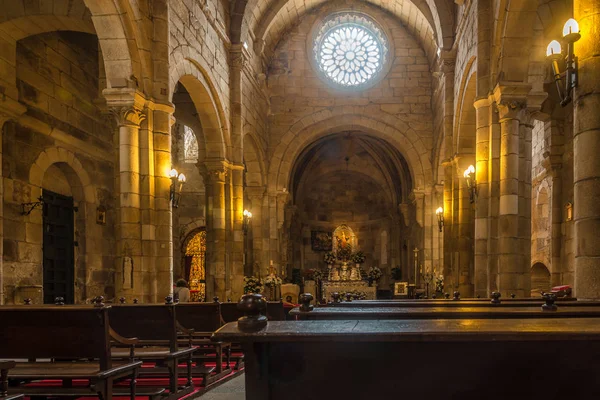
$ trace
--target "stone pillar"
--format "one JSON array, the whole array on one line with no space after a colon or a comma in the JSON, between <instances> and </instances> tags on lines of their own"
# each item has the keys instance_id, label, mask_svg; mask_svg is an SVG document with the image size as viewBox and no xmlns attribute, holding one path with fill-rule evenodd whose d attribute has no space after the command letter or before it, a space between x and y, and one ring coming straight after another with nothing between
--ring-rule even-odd
<instances>
[{"instance_id":1,"label":"stone pillar","mask_svg":"<svg viewBox=\"0 0 600 400\"><path fill-rule=\"evenodd\" d=\"M600 32L597 27L600 26L600 5L597 0L574 0L574 17L579 22L582 38L575 46L575 53L579 59L579 73L578 86L574 95L574 121L573 142L574 164L574 199L575 249L575 281L574 294L580 299L600 299L600 208L599 204L600 196L600 127L600 81L597 76L600 69Z\"/></svg>"},{"instance_id":2,"label":"stone pillar","mask_svg":"<svg viewBox=\"0 0 600 400\"><path fill-rule=\"evenodd\" d=\"M233 165L231 168L231 190L233 206L233 218L232 225L233 231L231 247L232 248L231 257L231 285L230 292L227 296L235 300L239 298L243 295L244 259L244 243L243 220L244 201L243 194L243 177L244 169L243 165Z\"/></svg>"},{"instance_id":3,"label":"stone pillar","mask_svg":"<svg viewBox=\"0 0 600 400\"><path fill-rule=\"evenodd\" d=\"M221 161L207 161L201 168L201 172L204 178L206 194L206 223L207 229L206 252L206 298L209 299L216 295L221 299L227 299L226 288L226 273L225 269L226 245L225 185L226 177L229 171L225 162Z\"/></svg>"},{"instance_id":4,"label":"stone pillar","mask_svg":"<svg viewBox=\"0 0 600 400\"><path fill-rule=\"evenodd\" d=\"M268 260L264 258L263 239L264 228L263 219L263 211L264 187L247 187L246 192L251 203L251 208L248 210L252 212L251 227L248 233L252 235L252 247L247 250L247 257L249 257L252 263L248 269L247 274L257 276L260 270L254 270L254 263L256 263L260 266L268 265Z\"/></svg>"},{"instance_id":5,"label":"stone pillar","mask_svg":"<svg viewBox=\"0 0 600 400\"><path fill-rule=\"evenodd\" d=\"M498 290L498 276L499 264L498 247L499 225L500 187L500 164L501 142L501 128L499 122L499 116L496 107L490 107L489 112L489 119L490 123L489 132L489 151L488 174L489 189L488 208L488 232L487 255L488 260L487 269L487 294L489 295L493 292Z\"/></svg>"},{"instance_id":6,"label":"stone pillar","mask_svg":"<svg viewBox=\"0 0 600 400\"><path fill-rule=\"evenodd\" d=\"M551 285L556 286L564 282L563 277L564 270L561 264L561 253L563 236L562 233L563 206L562 201L562 164L557 163L552 165L547 171L552 180L551 202L552 206L551 215L552 222L551 231L551 268L550 270L552 274L551 279Z\"/></svg>"},{"instance_id":7,"label":"stone pillar","mask_svg":"<svg viewBox=\"0 0 600 400\"><path fill-rule=\"evenodd\" d=\"M175 121L173 117L174 109L171 104L155 104L153 114L152 148L153 162L149 164L150 172L153 177L153 183L150 187L150 195L153 200L153 227L146 227L148 238L153 241L153 249L155 257L156 285L156 301L160 301L173 291L173 264L172 211L170 197L170 189L171 181L169 177L171 166L171 128Z\"/></svg>"},{"instance_id":8,"label":"stone pillar","mask_svg":"<svg viewBox=\"0 0 600 400\"><path fill-rule=\"evenodd\" d=\"M519 229L519 223L526 219L526 215L520 216L524 211L518 195L523 193L523 189L519 190L520 180L525 172L520 172L524 167L524 162L520 166L519 157L526 147L521 145L520 134L520 119L525 111L526 103L526 96L531 87L527 85L510 86L499 86L496 89L494 94L497 102L500 116L501 132L500 177L499 230L498 248L499 252L498 287L504 297L514 293L518 297L529 296L530 277L529 270L524 268L524 255L526 251L523 247L523 241L521 237L524 228ZM531 247L529 242L527 247Z\"/></svg>"},{"instance_id":9,"label":"stone pillar","mask_svg":"<svg viewBox=\"0 0 600 400\"><path fill-rule=\"evenodd\" d=\"M476 110L476 170L477 192L477 199L475 211L474 254L474 274L473 278L474 290L474 294L483 297L488 297L488 259L489 191L490 189L489 184L488 171L490 160L490 111L491 107L488 97L477 100L474 105Z\"/></svg>"},{"instance_id":10,"label":"stone pillar","mask_svg":"<svg viewBox=\"0 0 600 400\"><path fill-rule=\"evenodd\" d=\"M471 163L471 157L463 157L457 162L458 208L458 236L457 240L458 248L458 264L456 267L458 270L458 289L462 297L473 297L473 291L472 276L471 272L473 264L473 218L472 207L470 200L469 190L463 174L466 169Z\"/></svg>"},{"instance_id":11,"label":"stone pillar","mask_svg":"<svg viewBox=\"0 0 600 400\"><path fill-rule=\"evenodd\" d=\"M115 296L130 298L136 297L145 302L150 302L150 282L142 261L141 227L140 202L140 165L139 140L140 126L145 117L140 108L133 106L111 107L111 111L115 117L118 128L118 171L119 205L117 235L118 239L117 264L115 275Z\"/></svg>"},{"instance_id":12,"label":"stone pillar","mask_svg":"<svg viewBox=\"0 0 600 400\"><path fill-rule=\"evenodd\" d=\"M531 244L532 230L531 221L532 187L532 136L533 124L531 116L529 112L523 112L520 122L519 129L519 227L518 225L520 246L518 252L521 258L521 271L524 272L520 276L519 288L522 288L524 297L530 297L531 293Z\"/></svg>"}]
</instances>

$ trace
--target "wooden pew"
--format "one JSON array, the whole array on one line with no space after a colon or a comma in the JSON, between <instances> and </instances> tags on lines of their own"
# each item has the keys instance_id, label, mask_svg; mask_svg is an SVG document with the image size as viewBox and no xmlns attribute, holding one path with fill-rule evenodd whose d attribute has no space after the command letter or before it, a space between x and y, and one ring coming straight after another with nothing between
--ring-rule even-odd
<instances>
[{"instance_id":1,"label":"wooden pew","mask_svg":"<svg viewBox=\"0 0 600 400\"><path fill-rule=\"evenodd\" d=\"M387 301L373 300L354 300L350 302L344 301L337 303L331 302L318 307L346 307L351 308L355 307L359 308L370 307L442 307L488 307L492 306L497 307L539 307L546 302L540 298L526 301L522 299L518 301L509 301L503 300L498 304L492 304L490 298L484 301L468 299L469 300L414 300L410 301L402 300L391 300ZM557 299L556 304L560 307L600 307L600 301L558 301Z\"/></svg>"},{"instance_id":2,"label":"wooden pew","mask_svg":"<svg viewBox=\"0 0 600 400\"><path fill-rule=\"evenodd\" d=\"M326 307L316 308L311 311L304 312L295 307L289 314L296 316L298 320L395 320L434 319L516 319L545 318L600 318L600 307L557 307L557 311L545 311L540 307L496 307L492 306L486 307L443 307L436 306L432 307Z\"/></svg>"},{"instance_id":3,"label":"wooden pew","mask_svg":"<svg viewBox=\"0 0 600 400\"><path fill-rule=\"evenodd\" d=\"M14 368L2 368L3 392L5 392L5 373L11 385L9 394L23 394L27 396L49 396L76 397L97 395L103 400L111 400L113 395L126 395L134 399L136 394L147 395L153 394L140 393L135 384L141 362L125 360L121 362L115 362L111 357L111 340L109 314L110 307L70 306L10 306L0 308L0 320L2 324L0 331L0 357L17 360L30 360L26 362L16 361ZM59 379L63 381L63 387L38 385L32 388L25 385L31 380ZM70 382L75 379L89 380L89 386L70 387ZM130 378L129 387L113 387L113 382Z\"/></svg>"},{"instance_id":4,"label":"wooden pew","mask_svg":"<svg viewBox=\"0 0 600 400\"><path fill-rule=\"evenodd\" d=\"M178 336L180 332L185 333L190 339L193 332L180 325L177 320L177 306L169 297L166 304L128 304L113 305L110 309L111 325L115 332L121 336L136 337L136 347L132 358L150 362L157 362L156 368L150 369L143 368L140 372L140 377L156 377L169 375L169 395L173 398L178 398L193 391L192 370L192 356L196 348L189 345L183 348L179 347ZM186 384L180 387L178 383L179 372L178 363L184 359L187 365ZM128 349L113 349L111 354L114 359L126 360L132 357Z\"/></svg>"},{"instance_id":5,"label":"wooden pew","mask_svg":"<svg viewBox=\"0 0 600 400\"><path fill-rule=\"evenodd\" d=\"M345 321L270 321L256 332L241 330L237 323L229 323L214 333L214 340L242 343L246 357L245 389L247 400L301 400L319 398L364 399L378 398L459 399L481 399L496 400L536 398L551 399L594 399L600 397L600 382L597 378L596 358L600 351L600 318L533 319L481 319L386 321L355 320Z\"/></svg>"},{"instance_id":6,"label":"wooden pew","mask_svg":"<svg viewBox=\"0 0 600 400\"><path fill-rule=\"evenodd\" d=\"M0 360L0 400L19 400L25 397L21 394L13 395L8 395L8 371L16 366L15 361L9 360Z\"/></svg>"},{"instance_id":7,"label":"wooden pew","mask_svg":"<svg viewBox=\"0 0 600 400\"><path fill-rule=\"evenodd\" d=\"M212 303L179 303L177 307L177 319L179 323L189 329L193 329L192 341L192 345L199 348L194 354L193 359L197 364L207 361L215 361L216 368L203 367L202 369L195 368L193 372L197 372L202 375L205 384L218 379L224 374L229 373L230 367L230 343L224 343L212 342L210 338L213 332L220 328L223 324L221 313L220 302L214 302ZM227 357L226 362L228 367L224 370L222 367L224 351ZM215 357L211 357L206 354L215 353ZM214 370L216 375L211 375Z\"/></svg>"}]
</instances>

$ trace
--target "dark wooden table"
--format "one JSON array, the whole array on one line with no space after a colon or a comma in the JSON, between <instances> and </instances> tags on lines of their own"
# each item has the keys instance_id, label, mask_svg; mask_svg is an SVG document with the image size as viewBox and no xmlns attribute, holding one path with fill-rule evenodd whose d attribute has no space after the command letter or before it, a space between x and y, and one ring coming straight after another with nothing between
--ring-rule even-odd
<instances>
[{"instance_id":1,"label":"dark wooden table","mask_svg":"<svg viewBox=\"0 0 600 400\"><path fill-rule=\"evenodd\" d=\"M436 306L428 307L319 307L307 312L300 311L298 307L291 310L289 314L303 320L373 320L396 319L490 319L501 318L508 319L531 318L581 318L600 317L600 307L558 307L556 311L543 311L540 306L524 307L499 307L490 305L486 307L477 306L449 307Z\"/></svg>"},{"instance_id":2,"label":"dark wooden table","mask_svg":"<svg viewBox=\"0 0 600 400\"><path fill-rule=\"evenodd\" d=\"M501 299L501 304L492 304L490 299L446 300L386 300L356 300L349 302L344 301L339 303L329 303L323 307L423 307L431 307L435 306L442 307L487 307L491 306L498 307L539 307L546 302L544 299L539 298L530 300L520 299ZM600 307L600 301L561 301L557 300L555 304L559 307Z\"/></svg>"},{"instance_id":3,"label":"dark wooden table","mask_svg":"<svg viewBox=\"0 0 600 400\"><path fill-rule=\"evenodd\" d=\"M256 333L246 333L239 330L236 323L229 323L214 333L215 340L241 342L246 353L246 399L295 400L340 398L345 399L397 398L452 399L590 399L600 397L600 382L597 378L597 359L600 354L600 318L533 319L481 319L427 320L273 321Z\"/></svg>"}]
</instances>

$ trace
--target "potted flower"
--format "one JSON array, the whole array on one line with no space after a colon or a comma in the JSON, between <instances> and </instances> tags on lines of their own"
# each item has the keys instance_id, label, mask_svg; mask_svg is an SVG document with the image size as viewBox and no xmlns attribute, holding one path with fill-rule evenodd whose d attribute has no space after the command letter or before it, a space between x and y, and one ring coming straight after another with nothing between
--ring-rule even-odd
<instances>
[{"instance_id":1,"label":"potted flower","mask_svg":"<svg viewBox=\"0 0 600 400\"><path fill-rule=\"evenodd\" d=\"M258 278L254 276L248 276L244 277L244 292L245 294L250 293L258 293L262 292L263 288L263 286L259 278Z\"/></svg>"},{"instance_id":2,"label":"potted flower","mask_svg":"<svg viewBox=\"0 0 600 400\"><path fill-rule=\"evenodd\" d=\"M377 267L371 267L368 271L367 275L369 282L369 286L372 286L373 281L374 282L378 283L377 282L382 276L382 271Z\"/></svg>"},{"instance_id":3,"label":"potted flower","mask_svg":"<svg viewBox=\"0 0 600 400\"><path fill-rule=\"evenodd\" d=\"M325 263L329 265L330 268L334 263L335 265L336 258L335 254L332 252L327 252L326 254L325 252L324 259Z\"/></svg>"},{"instance_id":4,"label":"potted flower","mask_svg":"<svg viewBox=\"0 0 600 400\"><path fill-rule=\"evenodd\" d=\"M353 253L352 260L357 265L358 268L360 264L364 263L366 258L363 252L362 251L358 251L358 252L354 254Z\"/></svg>"},{"instance_id":5,"label":"potted flower","mask_svg":"<svg viewBox=\"0 0 600 400\"><path fill-rule=\"evenodd\" d=\"M282 279L274 275L268 275L268 276L264 278L263 283L266 286L272 288L274 287L282 284Z\"/></svg>"},{"instance_id":6,"label":"potted flower","mask_svg":"<svg viewBox=\"0 0 600 400\"><path fill-rule=\"evenodd\" d=\"M443 294L444 286L444 276L441 274L435 277L435 288L436 296L438 293L441 297L442 292Z\"/></svg>"}]
</instances>

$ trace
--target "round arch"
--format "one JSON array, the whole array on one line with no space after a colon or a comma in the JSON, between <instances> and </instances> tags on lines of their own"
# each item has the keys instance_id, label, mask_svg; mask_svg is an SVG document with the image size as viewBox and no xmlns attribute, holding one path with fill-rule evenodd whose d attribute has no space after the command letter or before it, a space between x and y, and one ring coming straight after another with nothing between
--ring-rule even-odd
<instances>
[{"instance_id":1,"label":"round arch","mask_svg":"<svg viewBox=\"0 0 600 400\"><path fill-rule=\"evenodd\" d=\"M174 89L179 82L187 89L198 113L206 146L206 152L216 159L228 159L231 152L231 141L228 129L228 123L222 103L219 98L217 91L205 69L196 61L191 58L183 58L184 49L179 48L171 53L171 59L178 61L171 63L169 101L173 100ZM193 52L192 48L185 47L188 52Z\"/></svg>"},{"instance_id":2,"label":"round arch","mask_svg":"<svg viewBox=\"0 0 600 400\"><path fill-rule=\"evenodd\" d=\"M476 95L477 75L474 65L474 59L471 59L462 80L458 100L456 104L456 108L453 137L453 153L461 155L475 155L476 149L476 110L474 106Z\"/></svg>"},{"instance_id":3,"label":"round arch","mask_svg":"<svg viewBox=\"0 0 600 400\"><path fill-rule=\"evenodd\" d=\"M394 125L394 121L378 120L365 115L340 115L332 116L328 113L319 113L304 118L292 126L283 136L272 157L268 176L269 190L274 191L289 187L293 165L304 148L317 140L336 132L345 131L360 131L385 140L397 148L407 161L414 188L423 188L427 182L431 182L431 168L429 162L426 158L428 153L423 143L416 133L404 123L398 120Z\"/></svg>"}]
</instances>

